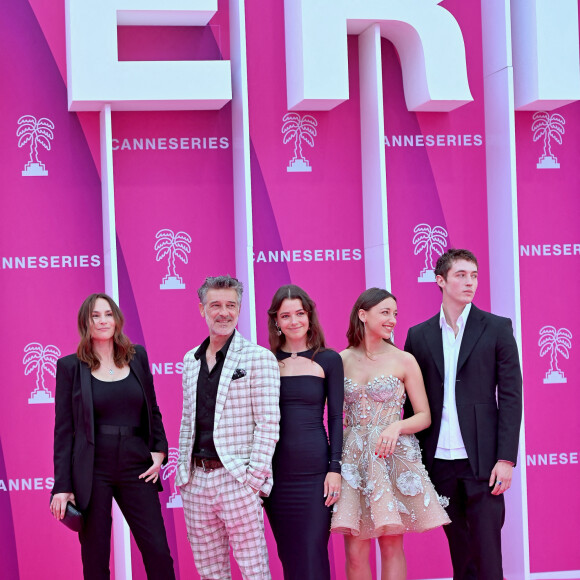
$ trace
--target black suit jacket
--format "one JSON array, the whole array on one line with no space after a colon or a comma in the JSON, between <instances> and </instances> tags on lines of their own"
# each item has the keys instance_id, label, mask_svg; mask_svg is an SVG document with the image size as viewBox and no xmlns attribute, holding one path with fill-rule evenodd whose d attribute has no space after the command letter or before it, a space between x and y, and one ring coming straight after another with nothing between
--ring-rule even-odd
<instances>
[{"instance_id":1,"label":"black suit jacket","mask_svg":"<svg viewBox=\"0 0 580 580\"><path fill-rule=\"evenodd\" d=\"M456 402L461 433L474 475L481 480L488 479L497 460L502 459L516 463L522 410L522 379L517 347L513 334L511 320L485 312L472 305L467 321L458 358L456 380ZM432 466L440 431L444 394L444 360L440 314L409 329L404 349L415 356L421 369L430 406L432 422L429 428L417 434L422 449L425 466L429 470ZM405 407L405 416L412 416L412 408L408 401Z\"/></svg>"},{"instance_id":2,"label":"black suit jacket","mask_svg":"<svg viewBox=\"0 0 580 580\"><path fill-rule=\"evenodd\" d=\"M57 363L55 409L54 452L54 485L51 493L74 492L77 507L82 511L88 506L92 485L95 441L93 405L90 370L87 364L80 361L74 353L59 359ZM165 452L167 461L168 445L163 426L161 414L156 399L153 381L146 352L143 347L136 345L136 352L130 366L142 387L147 409L147 424L142 426L147 432L147 443L151 451ZM158 490L162 490L160 478L158 478Z\"/></svg>"}]
</instances>

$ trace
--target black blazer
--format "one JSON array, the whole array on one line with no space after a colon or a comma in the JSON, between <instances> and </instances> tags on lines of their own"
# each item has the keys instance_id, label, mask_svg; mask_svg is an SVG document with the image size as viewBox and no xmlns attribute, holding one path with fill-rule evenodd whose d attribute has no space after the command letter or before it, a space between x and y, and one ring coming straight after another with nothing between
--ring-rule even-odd
<instances>
[{"instance_id":1,"label":"black blazer","mask_svg":"<svg viewBox=\"0 0 580 580\"><path fill-rule=\"evenodd\" d=\"M456 403L460 428L470 464L474 474L480 480L488 479L497 460L502 459L516 463L522 410L522 379L517 346L513 334L511 320L483 311L472 305L465 328L458 359L456 381ZM444 396L444 360L440 314L409 329L404 349L416 358L421 369L430 406L432 422L429 428L416 434L421 445L425 465L428 471L432 466L440 431ZM412 408L408 400L405 406L405 416L413 415Z\"/></svg>"},{"instance_id":2,"label":"black blazer","mask_svg":"<svg viewBox=\"0 0 580 580\"><path fill-rule=\"evenodd\" d=\"M77 507L82 511L88 506L92 486L95 443L93 405L90 370L87 364L80 361L75 353L59 359L57 363L55 409L54 452L54 485L51 493L74 492ZM161 414L156 399L153 381L146 352L142 346L135 345L136 352L129 366L142 386L147 410L147 425L142 426L147 432L147 443L150 451L165 452L165 462L167 461L168 445L163 426ZM159 477L157 483L159 491L163 490Z\"/></svg>"}]
</instances>

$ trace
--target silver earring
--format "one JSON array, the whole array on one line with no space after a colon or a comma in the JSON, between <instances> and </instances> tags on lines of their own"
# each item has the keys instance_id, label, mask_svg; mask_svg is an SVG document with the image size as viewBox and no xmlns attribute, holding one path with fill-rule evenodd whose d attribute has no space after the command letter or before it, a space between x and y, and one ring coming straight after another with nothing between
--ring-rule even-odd
<instances>
[{"instance_id":1,"label":"silver earring","mask_svg":"<svg viewBox=\"0 0 580 580\"><path fill-rule=\"evenodd\" d=\"M275 323L276 331L277 336L281 336L282 333L277 323Z\"/></svg>"}]
</instances>

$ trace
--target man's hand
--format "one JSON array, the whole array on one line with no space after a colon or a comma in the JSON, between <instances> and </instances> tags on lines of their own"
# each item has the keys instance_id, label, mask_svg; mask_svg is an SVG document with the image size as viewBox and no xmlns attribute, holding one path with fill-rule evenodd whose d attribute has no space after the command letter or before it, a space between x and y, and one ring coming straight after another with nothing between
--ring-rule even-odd
<instances>
[{"instance_id":1,"label":"man's hand","mask_svg":"<svg viewBox=\"0 0 580 580\"><path fill-rule=\"evenodd\" d=\"M509 462L500 460L495 465L491 473L489 484L492 489L491 493L494 495L499 495L510 489L513 473L513 465Z\"/></svg>"}]
</instances>

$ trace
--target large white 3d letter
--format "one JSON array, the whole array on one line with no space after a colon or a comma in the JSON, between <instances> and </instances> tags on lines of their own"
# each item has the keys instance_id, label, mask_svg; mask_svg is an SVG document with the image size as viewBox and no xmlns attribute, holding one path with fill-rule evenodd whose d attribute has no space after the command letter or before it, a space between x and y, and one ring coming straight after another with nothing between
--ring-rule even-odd
<instances>
[{"instance_id":1,"label":"large white 3d letter","mask_svg":"<svg viewBox=\"0 0 580 580\"><path fill-rule=\"evenodd\" d=\"M580 99L580 62L579 51L578 6L577 0L511 0L515 109L520 110L550 110Z\"/></svg>"},{"instance_id":2,"label":"large white 3d letter","mask_svg":"<svg viewBox=\"0 0 580 580\"><path fill-rule=\"evenodd\" d=\"M393 42L401 58L405 97L408 109L412 111L449 111L473 100L468 85L463 37L457 22L449 12L438 5L440 0L285 0L285 23L288 108L292 110L330 110L348 98L347 34L359 34L376 22L380 25L381 36Z\"/></svg>"},{"instance_id":3,"label":"large white 3d letter","mask_svg":"<svg viewBox=\"0 0 580 580\"><path fill-rule=\"evenodd\" d=\"M117 54L117 25L185 26L205 26L217 10L217 0L66 0L68 108L72 111L88 111L101 110L106 103L114 110L176 110L219 109L231 100L231 69L229 61L191 61L119 62Z\"/></svg>"}]
</instances>

